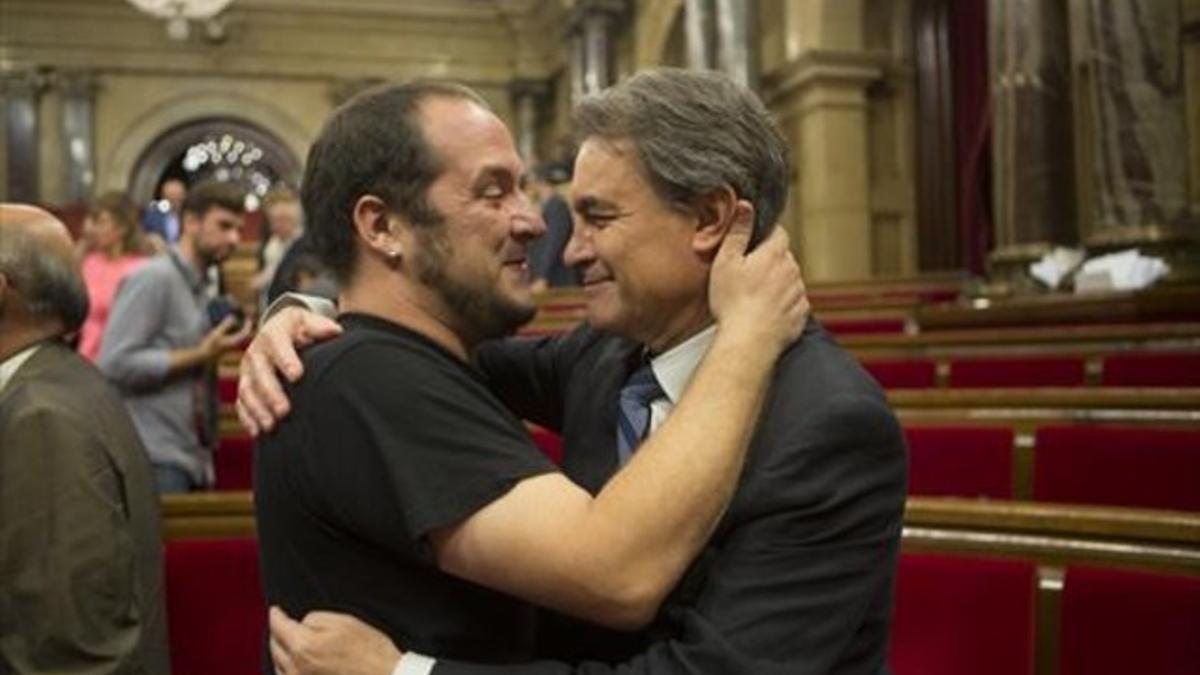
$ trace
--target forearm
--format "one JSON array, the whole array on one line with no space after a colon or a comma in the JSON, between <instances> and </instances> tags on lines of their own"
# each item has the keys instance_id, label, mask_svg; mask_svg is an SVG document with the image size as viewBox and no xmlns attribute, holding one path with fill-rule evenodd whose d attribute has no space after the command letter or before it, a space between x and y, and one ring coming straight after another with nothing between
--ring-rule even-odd
<instances>
[{"instance_id":1,"label":"forearm","mask_svg":"<svg viewBox=\"0 0 1200 675\"><path fill-rule=\"evenodd\" d=\"M157 386L172 373L171 352L165 349L148 347L139 347L129 344L123 344L117 348L111 350L103 347L97 362L98 368L111 380L128 389L135 389Z\"/></svg>"}]
</instances>

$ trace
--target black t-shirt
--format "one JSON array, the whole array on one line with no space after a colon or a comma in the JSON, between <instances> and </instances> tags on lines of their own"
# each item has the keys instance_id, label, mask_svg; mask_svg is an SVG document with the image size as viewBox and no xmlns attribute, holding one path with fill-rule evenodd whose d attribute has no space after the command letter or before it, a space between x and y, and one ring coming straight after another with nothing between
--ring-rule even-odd
<instances>
[{"instance_id":1,"label":"black t-shirt","mask_svg":"<svg viewBox=\"0 0 1200 675\"><path fill-rule=\"evenodd\" d=\"M364 315L342 315L343 335L304 353L305 376L291 389L292 413L258 447L255 494L265 592L269 601L296 617L316 608L352 613L387 633L403 648L441 656L493 662L525 660L531 655L534 637L534 613L530 607L511 597L450 576L437 569L428 533L459 522L502 495L522 479L557 470L533 445L522 423L489 392L480 373L427 338L388 321Z\"/></svg>"}]
</instances>

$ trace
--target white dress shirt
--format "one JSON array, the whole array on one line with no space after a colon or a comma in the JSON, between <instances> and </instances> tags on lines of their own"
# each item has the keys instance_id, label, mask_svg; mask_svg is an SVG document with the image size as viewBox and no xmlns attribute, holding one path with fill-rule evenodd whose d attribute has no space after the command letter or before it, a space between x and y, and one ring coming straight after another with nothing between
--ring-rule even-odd
<instances>
[{"instance_id":1,"label":"white dress shirt","mask_svg":"<svg viewBox=\"0 0 1200 675\"><path fill-rule=\"evenodd\" d=\"M0 363L0 392L3 392L21 366L32 357L41 346L41 342L38 342L9 357L9 358Z\"/></svg>"}]
</instances>

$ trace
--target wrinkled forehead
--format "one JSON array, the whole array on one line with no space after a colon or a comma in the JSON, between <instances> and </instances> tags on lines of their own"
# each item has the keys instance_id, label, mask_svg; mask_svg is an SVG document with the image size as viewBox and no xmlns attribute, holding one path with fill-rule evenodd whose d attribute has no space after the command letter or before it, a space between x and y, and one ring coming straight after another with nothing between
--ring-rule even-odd
<instances>
[{"instance_id":1,"label":"wrinkled forehead","mask_svg":"<svg viewBox=\"0 0 1200 675\"><path fill-rule=\"evenodd\" d=\"M630 139L609 139L598 137L589 137L582 142L577 157L571 187L571 197L574 202L595 200L613 199L637 194L641 196L653 190L640 163L635 144Z\"/></svg>"}]
</instances>

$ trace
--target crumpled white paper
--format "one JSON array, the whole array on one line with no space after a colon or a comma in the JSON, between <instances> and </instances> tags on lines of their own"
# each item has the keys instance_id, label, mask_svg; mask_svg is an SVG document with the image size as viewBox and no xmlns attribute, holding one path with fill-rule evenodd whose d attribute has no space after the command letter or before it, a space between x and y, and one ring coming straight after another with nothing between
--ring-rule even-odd
<instances>
[{"instance_id":1,"label":"crumpled white paper","mask_svg":"<svg viewBox=\"0 0 1200 675\"><path fill-rule=\"evenodd\" d=\"M1159 258L1141 255L1139 249L1130 249L1091 259L1083 263L1074 278L1077 292L1109 290L1139 290L1149 286L1169 273L1170 269L1166 262Z\"/></svg>"},{"instance_id":2,"label":"crumpled white paper","mask_svg":"<svg viewBox=\"0 0 1200 675\"><path fill-rule=\"evenodd\" d=\"M1030 275L1051 289L1057 288L1065 277L1074 271L1084 259L1085 255L1082 250L1063 247L1057 247L1037 261L1030 264L1029 271Z\"/></svg>"}]
</instances>

